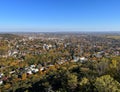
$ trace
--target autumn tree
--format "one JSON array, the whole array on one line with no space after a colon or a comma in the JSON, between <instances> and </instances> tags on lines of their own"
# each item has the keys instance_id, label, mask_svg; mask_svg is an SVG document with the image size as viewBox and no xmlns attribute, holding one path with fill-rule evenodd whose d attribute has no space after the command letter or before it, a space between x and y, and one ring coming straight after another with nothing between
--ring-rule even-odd
<instances>
[{"instance_id":1,"label":"autumn tree","mask_svg":"<svg viewBox=\"0 0 120 92\"><path fill-rule=\"evenodd\" d=\"M120 83L115 80L109 75L103 75L105 76L98 77L95 82L95 87L96 87L98 92L120 92Z\"/></svg>"}]
</instances>

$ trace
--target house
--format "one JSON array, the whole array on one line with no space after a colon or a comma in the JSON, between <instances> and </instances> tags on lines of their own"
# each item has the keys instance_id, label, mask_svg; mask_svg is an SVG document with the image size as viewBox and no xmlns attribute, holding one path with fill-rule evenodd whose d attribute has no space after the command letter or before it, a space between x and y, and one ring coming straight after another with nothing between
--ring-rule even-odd
<instances>
[{"instance_id":1,"label":"house","mask_svg":"<svg viewBox=\"0 0 120 92\"><path fill-rule=\"evenodd\" d=\"M14 74L15 72L15 70L9 72L10 74Z\"/></svg>"},{"instance_id":2,"label":"house","mask_svg":"<svg viewBox=\"0 0 120 92\"><path fill-rule=\"evenodd\" d=\"M88 59L84 57L80 57L80 62L83 62L87 60Z\"/></svg>"},{"instance_id":3,"label":"house","mask_svg":"<svg viewBox=\"0 0 120 92\"><path fill-rule=\"evenodd\" d=\"M74 57L74 61L73 59L74 62L79 62L77 61L83 62L87 60L87 58L83 57Z\"/></svg>"},{"instance_id":4,"label":"house","mask_svg":"<svg viewBox=\"0 0 120 92\"><path fill-rule=\"evenodd\" d=\"M30 68L35 68L35 65L30 65Z\"/></svg>"},{"instance_id":5,"label":"house","mask_svg":"<svg viewBox=\"0 0 120 92\"><path fill-rule=\"evenodd\" d=\"M61 65L65 62L59 61L58 64Z\"/></svg>"},{"instance_id":6,"label":"house","mask_svg":"<svg viewBox=\"0 0 120 92\"><path fill-rule=\"evenodd\" d=\"M3 83L3 80L0 80L0 85L4 84Z\"/></svg>"},{"instance_id":7,"label":"house","mask_svg":"<svg viewBox=\"0 0 120 92\"><path fill-rule=\"evenodd\" d=\"M5 75L3 73L0 73L0 78L1 78Z\"/></svg>"},{"instance_id":8,"label":"house","mask_svg":"<svg viewBox=\"0 0 120 92\"><path fill-rule=\"evenodd\" d=\"M37 69L35 65L30 65L29 69L28 69L30 74L31 74L30 71L30 69L32 73L36 73L40 70L38 69Z\"/></svg>"},{"instance_id":9,"label":"house","mask_svg":"<svg viewBox=\"0 0 120 92\"><path fill-rule=\"evenodd\" d=\"M79 57L75 57L74 55L74 62L80 61L79 60L80 58Z\"/></svg>"},{"instance_id":10,"label":"house","mask_svg":"<svg viewBox=\"0 0 120 92\"><path fill-rule=\"evenodd\" d=\"M44 71L45 69L45 67L41 67L40 70L40 71Z\"/></svg>"},{"instance_id":11,"label":"house","mask_svg":"<svg viewBox=\"0 0 120 92\"><path fill-rule=\"evenodd\" d=\"M29 75L33 74L32 73L32 70L28 69L26 73Z\"/></svg>"},{"instance_id":12,"label":"house","mask_svg":"<svg viewBox=\"0 0 120 92\"><path fill-rule=\"evenodd\" d=\"M32 72L34 73L36 73L40 70L38 69L33 69Z\"/></svg>"},{"instance_id":13,"label":"house","mask_svg":"<svg viewBox=\"0 0 120 92\"><path fill-rule=\"evenodd\" d=\"M53 66L55 66L51 64L47 66L51 67Z\"/></svg>"},{"instance_id":14,"label":"house","mask_svg":"<svg viewBox=\"0 0 120 92\"><path fill-rule=\"evenodd\" d=\"M18 54L18 51L16 50L12 52L12 55Z\"/></svg>"}]
</instances>

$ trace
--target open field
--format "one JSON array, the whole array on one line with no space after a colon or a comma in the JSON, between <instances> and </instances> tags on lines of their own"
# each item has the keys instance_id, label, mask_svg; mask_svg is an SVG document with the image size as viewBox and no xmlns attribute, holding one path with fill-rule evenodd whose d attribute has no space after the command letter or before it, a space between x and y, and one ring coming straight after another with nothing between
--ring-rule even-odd
<instances>
[{"instance_id":1,"label":"open field","mask_svg":"<svg viewBox=\"0 0 120 92\"><path fill-rule=\"evenodd\" d=\"M110 36L106 36L106 38L118 39L120 39L120 35L108 35Z\"/></svg>"}]
</instances>

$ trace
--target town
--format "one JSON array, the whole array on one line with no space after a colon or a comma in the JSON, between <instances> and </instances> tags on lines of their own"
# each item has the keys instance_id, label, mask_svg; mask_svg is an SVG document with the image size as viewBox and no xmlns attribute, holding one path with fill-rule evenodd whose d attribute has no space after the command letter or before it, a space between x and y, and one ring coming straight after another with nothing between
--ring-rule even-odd
<instances>
[{"instance_id":1,"label":"town","mask_svg":"<svg viewBox=\"0 0 120 92\"><path fill-rule=\"evenodd\" d=\"M113 64L113 68L110 69L118 69L116 70L120 75L119 70L120 68L117 67L118 63L120 56L120 36L117 34L110 34L104 33L100 34L90 33L89 34L83 33L15 33L7 34L0 34L0 91L3 92L9 92L7 91L14 92L35 92L28 89L32 87L30 86L33 85L43 77L47 76L49 73L57 71L61 69L61 67L69 65L67 67L75 65L80 68L81 67L84 71L84 73L86 73L88 69L92 69L92 72L95 72L94 69L93 65L97 67L95 69L96 71L98 76L106 74L106 68L108 68L108 64ZM25 90L24 86L24 82L27 86ZM49 86L46 92L51 89ZM116 77L116 75L114 76L112 72L112 77ZM62 90L57 92L66 92ZM73 87L73 92L76 90ZM113 63L109 63L106 61L109 61ZM120 81L118 75L118 81ZM45 92L41 89L43 91L38 91L41 92ZM91 65L88 64L90 63ZM82 74L81 77L83 76ZM71 85L74 86L76 85Z\"/></svg>"}]
</instances>

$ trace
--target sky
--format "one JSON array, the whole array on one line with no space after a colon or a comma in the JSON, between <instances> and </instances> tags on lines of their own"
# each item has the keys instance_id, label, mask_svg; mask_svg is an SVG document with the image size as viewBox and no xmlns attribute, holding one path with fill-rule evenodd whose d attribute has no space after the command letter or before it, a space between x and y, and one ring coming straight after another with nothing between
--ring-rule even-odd
<instances>
[{"instance_id":1,"label":"sky","mask_svg":"<svg viewBox=\"0 0 120 92\"><path fill-rule=\"evenodd\" d=\"M67 32L74 31L120 31L120 0L0 0L0 32L36 32L56 32L61 31L59 32L65 31L69 31Z\"/></svg>"}]
</instances>

